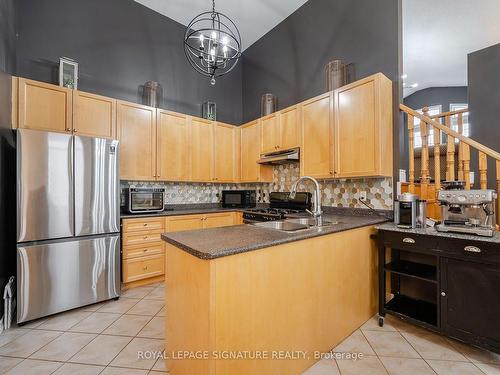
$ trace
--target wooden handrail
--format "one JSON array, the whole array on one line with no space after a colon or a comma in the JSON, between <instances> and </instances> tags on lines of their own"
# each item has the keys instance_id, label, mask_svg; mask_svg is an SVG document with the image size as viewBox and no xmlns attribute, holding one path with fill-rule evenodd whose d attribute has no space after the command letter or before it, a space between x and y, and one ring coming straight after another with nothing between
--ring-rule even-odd
<instances>
[{"instance_id":1,"label":"wooden handrail","mask_svg":"<svg viewBox=\"0 0 500 375\"><path fill-rule=\"evenodd\" d=\"M500 153L497 152L483 145L478 142L473 140L458 133L427 116L425 116L414 110L408 107L403 104L400 104L400 109L408 114L413 116L429 124L435 128L440 130L447 135L455 138L474 148L500 162Z\"/></svg>"},{"instance_id":2,"label":"wooden handrail","mask_svg":"<svg viewBox=\"0 0 500 375\"><path fill-rule=\"evenodd\" d=\"M462 113L462 114L465 113L469 112L469 110L470 109L467 108L463 109L452 111L445 112L430 116L429 117L433 119L456 115Z\"/></svg>"}]
</instances>

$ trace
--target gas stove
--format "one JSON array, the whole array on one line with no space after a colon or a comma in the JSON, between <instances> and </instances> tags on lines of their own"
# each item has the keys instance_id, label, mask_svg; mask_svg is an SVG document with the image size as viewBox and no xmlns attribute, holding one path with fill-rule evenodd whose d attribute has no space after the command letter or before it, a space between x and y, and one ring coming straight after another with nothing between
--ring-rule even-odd
<instances>
[{"instance_id":1,"label":"gas stove","mask_svg":"<svg viewBox=\"0 0 500 375\"><path fill-rule=\"evenodd\" d=\"M243 213L243 218L245 223L282 220L290 216L295 216L303 214L306 214L306 210L311 210L311 193L303 192L297 193L294 199L289 199L289 192L270 192L270 207L266 208L245 210Z\"/></svg>"}]
</instances>

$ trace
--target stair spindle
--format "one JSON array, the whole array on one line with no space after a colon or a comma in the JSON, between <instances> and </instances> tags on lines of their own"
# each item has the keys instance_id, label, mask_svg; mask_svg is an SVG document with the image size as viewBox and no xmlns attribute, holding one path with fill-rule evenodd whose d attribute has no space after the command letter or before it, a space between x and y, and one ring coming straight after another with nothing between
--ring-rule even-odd
<instances>
[{"instance_id":1,"label":"stair spindle","mask_svg":"<svg viewBox=\"0 0 500 375\"><path fill-rule=\"evenodd\" d=\"M407 118L407 122L409 145L409 192L414 193L415 186L414 181L415 181L414 176L415 171L414 166L414 116L408 114Z\"/></svg>"},{"instance_id":2,"label":"stair spindle","mask_svg":"<svg viewBox=\"0 0 500 375\"><path fill-rule=\"evenodd\" d=\"M430 181L429 168L429 160L428 137L428 125L425 121L421 120L420 123L420 132L422 141L421 156L421 170L420 181L421 183L420 188L420 192L421 196L427 196L428 185ZM423 113L425 116L429 116L428 112L429 108L424 106Z\"/></svg>"},{"instance_id":3,"label":"stair spindle","mask_svg":"<svg viewBox=\"0 0 500 375\"><path fill-rule=\"evenodd\" d=\"M464 175L463 154L463 142L459 140L458 149L458 180L464 180ZM458 132L459 134L463 134L463 117L461 112L457 116Z\"/></svg>"},{"instance_id":4,"label":"stair spindle","mask_svg":"<svg viewBox=\"0 0 500 375\"><path fill-rule=\"evenodd\" d=\"M465 183L465 189L469 191L471 187L470 182L470 146L467 144L463 144L463 154L462 152L463 158L463 171Z\"/></svg>"},{"instance_id":5,"label":"stair spindle","mask_svg":"<svg viewBox=\"0 0 500 375\"><path fill-rule=\"evenodd\" d=\"M440 162L440 158L441 134L439 129L434 128L434 175L435 185L436 195L441 188L441 179ZM435 120L439 122L439 119Z\"/></svg>"},{"instance_id":6,"label":"stair spindle","mask_svg":"<svg viewBox=\"0 0 500 375\"><path fill-rule=\"evenodd\" d=\"M446 177L449 182L455 180L455 148L454 137L448 134L447 139L447 144L446 163L447 167L446 168ZM451 120L448 114L445 118L445 125L447 128L451 128Z\"/></svg>"},{"instance_id":7,"label":"stair spindle","mask_svg":"<svg viewBox=\"0 0 500 375\"><path fill-rule=\"evenodd\" d=\"M480 184L480 188L483 189L487 189L487 157L485 153L481 152L479 152L479 164Z\"/></svg>"}]
</instances>

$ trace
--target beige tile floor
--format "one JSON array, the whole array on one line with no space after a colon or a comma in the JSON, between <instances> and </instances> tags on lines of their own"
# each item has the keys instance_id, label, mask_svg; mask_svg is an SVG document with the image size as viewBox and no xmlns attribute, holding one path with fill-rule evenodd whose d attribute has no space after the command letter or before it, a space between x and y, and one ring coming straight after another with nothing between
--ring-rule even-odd
<instances>
[{"instance_id":1,"label":"beige tile floor","mask_svg":"<svg viewBox=\"0 0 500 375\"><path fill-rule=\"evenodd\" d=\"M163 360L139 359L136 352L145 350L162 351L164 343L164 319L165 313L163 305L164 287L160 284L125 291L119 300L93 305L29 323L21 327L12 329L0 335L0 375L50 375L155 375L167 374ZM367 322L333 350L337 353L363 353L363 358L355 360L321 360L303 374L308 375L375 375L379 374L400 375L500 375L500 355L468 346L405 323L388 316L383 328L378 327L376 316Z\"/></svg>"}]
</instances>

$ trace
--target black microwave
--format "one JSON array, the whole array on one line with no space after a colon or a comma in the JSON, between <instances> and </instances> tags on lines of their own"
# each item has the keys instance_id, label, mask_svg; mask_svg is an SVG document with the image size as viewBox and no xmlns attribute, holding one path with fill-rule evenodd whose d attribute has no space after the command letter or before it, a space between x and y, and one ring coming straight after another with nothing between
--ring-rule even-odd
<instances>
[{"instance_id":1,"label":"black microwave","mask_svg":"<svg viewBox=\"0 0 500 375\"><path fill-rule=\"evenodd\" d=\"M222 190L222 200L221 202L223 207L232 208L248 208L256 206L256 190Z\"/></svg>"}]
</instances>

